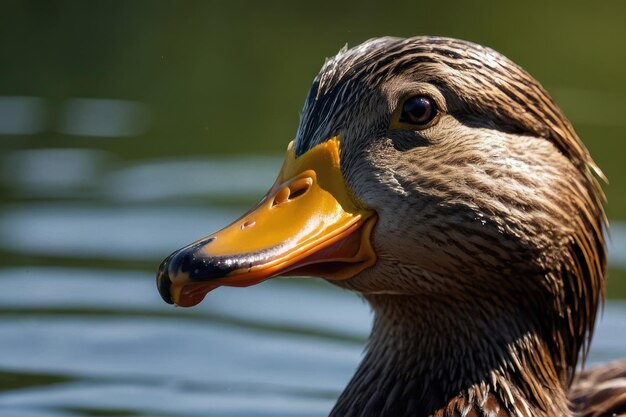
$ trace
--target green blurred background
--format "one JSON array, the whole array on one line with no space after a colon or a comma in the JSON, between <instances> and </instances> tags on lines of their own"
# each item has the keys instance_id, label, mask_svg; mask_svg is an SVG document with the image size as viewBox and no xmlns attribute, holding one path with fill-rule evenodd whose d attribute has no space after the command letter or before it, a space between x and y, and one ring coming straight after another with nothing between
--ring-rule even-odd
<instances>
[{"instance_id":1,"label":"green blurred background","mask_svg":"<svg viewBox=\"0 0 626 417\"><path fill-rule=\"evenodd\" d=\"M358 362L370 325L366 307L355 297L315 280L275 280L244 290L219 289L196 309L171 309L160 300L153 281L158 263L171 251L221 227L259 199L278 171L284 149L296 132L300 110L310 84L323 62L347 43L350 47L376 36L440 35L461 38L493 47L525 68L546 87L566 113L611 183L605 186L613 237L610 249L607 313L598 329L590 361L623 357L626 301L626 270L626 2L622 0L493 2L395 1L47 1L3 0L0 5L0 286L0 414L34 417L143 416L320 417L327 413Z\"/></svg>"},{"instance_id":2,"label":"green blurred background","mask_svg":"<svg viewBox=\"0 0 626 417\"><path fill-rule=\"evenodd\" d=\"M115 157L118 163L159 157L240 154L281 154L297 128L299 112L310 83L325 58L332 55L345 44L352 46L372 37L384 35L408 36L426 34L457 37L488 45L516 61L542 82L563 109L609 179L607 212L611 220L626 220L626 171L625 156L626 104L626 2L604 1L593 4L581 1L542 2L324 1L309 2L197 1L26 1L4 0L0 17L0 96L36 97L39 104L38 126L29 134L1 134L0 143L1 152L29 149L74 148L102 150ZM128 133L117 138L63 131L67 99L86 98L125 100L142 104L134 120L126 120ZM2 191L2 202L15 202L23 198L5 174ZM620 270L612 272L612 294L626 295ZM37 262L36 253L23 260L5 249L4 262Z\"/></svg>"}]
</instances>

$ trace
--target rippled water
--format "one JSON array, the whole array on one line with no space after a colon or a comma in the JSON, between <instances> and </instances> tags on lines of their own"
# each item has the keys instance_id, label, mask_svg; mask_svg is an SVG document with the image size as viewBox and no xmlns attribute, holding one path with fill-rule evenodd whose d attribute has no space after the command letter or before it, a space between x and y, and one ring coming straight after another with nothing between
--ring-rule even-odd
<instances>
[{"instance_id":1,"label":"rippled water","mask_svg":"<svg viewBox=\"0 0 626 417\"><path fill-rule=\"evenodd\" d=\"M245 289L223 288L211 293L201 305L192 309L174 308L162 302L154 285L154 272L160 259L176 248L226 224L246 208L237 201L252 202L251 195L261 196L266 186L271 184L280 164L279 158L181 161L158 160L120 166L110 162L105 154L77 149L24 151L6 155L4 181L11 184L14 202L3 205L0 217L0 249L14 257L0 272L0 415L9 417L114 415L118 416L325 416L358 365L372 319L368 307L357 297L315 279L280 279ZM597 331L590 360L596 362L624 356L626 325L626 303L610 300ZM610 260L615 267L623 264L623 226L617 223ZM61 156L64 169L48 169Z\"/></svg>"},{"instance_id":2,"label":"rippled water","mask_svg":"<svg viewBox=\"0 0 626 417\"><path fill-rule=\"evenodd\" d=\"M161 260L172 251L229 223L263 195L280 168L281 155L258 157L265 152L280 152L298 128L298 114L319 65L347 42L351 47L375 35L439 34L469 39L497 49L527 69L552 93L612 183L607 187L609 215L623 221L613 222L610 262L614 294L626 298L626 171L623 159L626 120L623 116L626 99L623 46L626 3L610 2L599 7L581 2L397 2L392 8L379 2L258 2L226 1L40 2L15 0L2 2L0 49L0 335L0 417L47 417L326 416L360 360L372 319L368 307L354 295L313 279L277 279L246 289L220 288L191 310L166 305L157 294L154 274ZM594 362L626 356L626 303L610 299L598 328L589 359Z\"/></svg>"}]
</instances>

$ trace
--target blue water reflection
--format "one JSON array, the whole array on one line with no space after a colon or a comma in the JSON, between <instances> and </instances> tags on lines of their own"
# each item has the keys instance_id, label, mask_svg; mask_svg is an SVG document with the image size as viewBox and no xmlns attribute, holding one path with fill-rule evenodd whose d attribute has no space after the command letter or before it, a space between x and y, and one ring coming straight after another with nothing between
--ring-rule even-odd
<instances>
[{"instance_id":1,"label":"blue water reflection","mask_svg":"<svg viewBox=\"0 0 626 417\"><path fill-rule=\"evenodd\" d=\"M350 377L360 358L371 319L367 306L354 295L323 284L315 285L296 279L277 280L244 290L224 288L212 293L201 307L191 310L179 309L163 304L156 295L153 276L144 272L105 271L71 268L13 268L0 270L0 304L4 314L0 318L1 345L0 368L5 371L63 376L67 382L0 393L0 408L15 411L17 415L38 415L36 410L54 411L85 408L103 410L129 410L140 415L324 416ZM623 335L626 330L626 303L610 302L596 334L590 357L591 363L620 357L623 353Z\"/></svg>"}]
</instances>

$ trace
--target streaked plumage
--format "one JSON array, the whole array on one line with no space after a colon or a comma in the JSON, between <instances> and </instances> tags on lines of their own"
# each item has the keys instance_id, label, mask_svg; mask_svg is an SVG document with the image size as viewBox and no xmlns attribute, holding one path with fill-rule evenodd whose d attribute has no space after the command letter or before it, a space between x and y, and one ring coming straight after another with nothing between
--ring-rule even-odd
<instances>
[{"instance_id":1,"label":"streaked plumage","mask_svg":"<svg viewBox=\"0 0 626 417\"><path fill-rule=\"evenodd\" d=\"M604 178L567 119L539 83L517 65L491 49L464 41L433 37L418 37L409 39L379 38L340 52L324 64L306 100L296 138L274 185L258 205L227 227L174 252L162 262L157 275L157 288L166 302L192 307L209 292L222 285L248 286L278 275L315 275L360 294L372 306L375 318L365 357L331 413L331 417L477 417L481 416L522 417L567 416L606 417L626 412L626 361L575 375L580 358L585 358L605 288L606 265L604 195L597 178Z\"/></svg>"},{"instance_id":2,"label":"streaked plumage","mask_svg":"<svg viewBox=\"0 0 626 417\"><path fill-rule=\"evenodd\" d=\"M571 415L567 394L581 352L586 352L603 292L606 268L604 196L594 174L600 172L566 118L539 83L518 66L491 49L463 41L443 38L421 37L408 39L384 38L372 40L329 59L316 78L304 106L296 142L299 155L335 134L342 138L342 171L355 195L378 212L380 219L374 234L374 245L380 258L376 266L339 285L361 293L372 305L376 318L367 353L354 378L340 398L331 416L413 416L500 415L533 416ZM435 126L421 131L394 130L389 127L391 115L402 97L418 92L439 96L443 116Z\"/></svg>"}]
</instances>

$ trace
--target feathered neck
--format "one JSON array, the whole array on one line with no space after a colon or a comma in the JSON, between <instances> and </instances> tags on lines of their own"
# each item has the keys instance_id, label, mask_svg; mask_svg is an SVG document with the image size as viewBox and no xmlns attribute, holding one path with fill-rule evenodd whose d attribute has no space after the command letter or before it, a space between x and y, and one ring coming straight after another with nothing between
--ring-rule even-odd
<instances>
[{"instance_id":1,"label":"feathered neck","mask_svg":"<svg viewBox=\"0 0 626 417\"><path fill-rule=\"evenodd\" d=\"M355 375L337 403L330 417L475 416L570 416L566 395L570 375L563 377L561 368L537 321L519 308L499 305L497 299L488 306L480 299L474 304L461 304L449 298L423 300L416 296L380 295L366 297L374 309L376 316L367 353Z\"/></svg>"}]
</instances>

